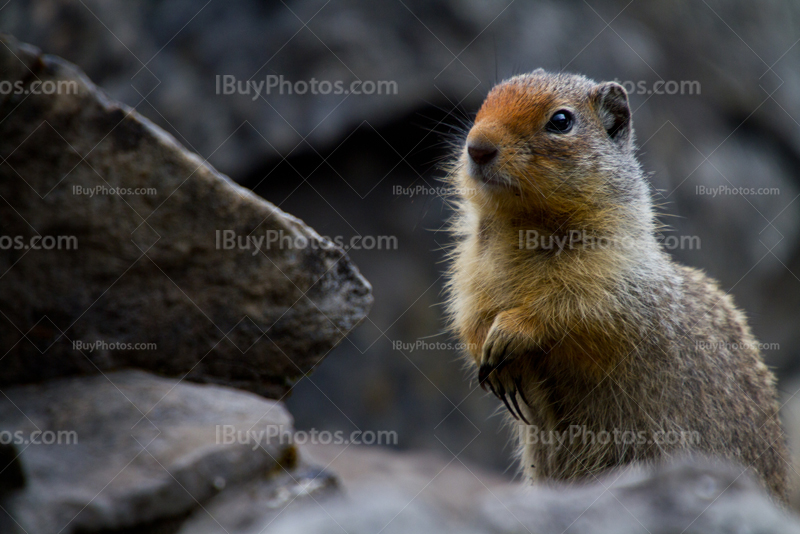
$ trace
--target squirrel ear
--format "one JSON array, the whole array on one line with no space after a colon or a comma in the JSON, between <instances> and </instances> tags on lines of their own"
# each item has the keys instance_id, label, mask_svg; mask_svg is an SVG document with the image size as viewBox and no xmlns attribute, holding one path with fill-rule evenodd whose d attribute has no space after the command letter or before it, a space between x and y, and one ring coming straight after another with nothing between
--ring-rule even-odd
<instances>
[{"instance_id":1,"label":"squirrel ear","mask_svg":"<svg viewBox=\"0 0 800 534\"><path fill-rule=\"evenodd\" d=\"M594 90L594 99L601 122L612 141L622 147L630 146L632 134L631 113L626 90L620 84L613 82L607 82L597 86Z\"/></svg>"}]
</instances>

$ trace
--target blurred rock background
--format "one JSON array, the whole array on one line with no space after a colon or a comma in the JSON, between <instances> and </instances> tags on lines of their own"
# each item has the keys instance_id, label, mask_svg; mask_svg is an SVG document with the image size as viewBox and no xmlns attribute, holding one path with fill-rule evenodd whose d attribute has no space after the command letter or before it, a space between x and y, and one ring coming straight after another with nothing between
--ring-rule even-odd
<instances>
[{"instance_id":1,"label":"blurred rock background","mask_svg":"<svg viewBox=\"0 0 800 534\"><path fill-rule=\"evenodd\" d=\"M77 64L114 98L131 105L220 170L326 235L349 243L353 236L396 238L396 249L350 249L349 255L374 287L375 304L368 320L335 350L317 371L297 383L288 404L299 429L397 431L399 448L426 448L503 471L514 465L500 417L492 417L498 401L480 391L445 331L441 308L444 249L450 239L442 227L451 212L439 189L437 162L448 153L447 143L468 122L495 81L539 67L583 73L595 79L624 81L630 92L641 160L648 172L673 236L699 236L700 248L670 251L682 262L705 269L747 310L757 337L770 348L764 354L778 374L787 400L798 390L800 331L796 328L800 298L800 175L800 5L790 0L747 1L524 1L388 0L377 2L302 0L294 1L10 0L0 7L0 29ZM263 94L217 94L218 84L231 75L243 83L282 79L292 83L310 80L396 82L396 94ZM772 188L771 194L701 194L701 188ZM659 81L663 90L685 87L674 94L656 94ZM800 416L790 401L787 418Z\"/></svg>"}]
</instances>

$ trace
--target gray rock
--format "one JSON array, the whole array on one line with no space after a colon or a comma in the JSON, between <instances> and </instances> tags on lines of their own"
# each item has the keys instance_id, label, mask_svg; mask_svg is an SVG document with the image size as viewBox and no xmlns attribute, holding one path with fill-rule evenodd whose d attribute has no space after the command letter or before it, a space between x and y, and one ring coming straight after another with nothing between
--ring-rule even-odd
<instances>
[{"instance_id":1,"label":"gray rock","mask_svg":"<svg viewBox=\"0 0 800 534\"><path fill-rule=\"evenodd\" d=\"M531 532L559 534L565 532L577 534L716 534L735 532L770 533L800 533L800 521L774 504L744 468L708 460L683 460L651 470L632 470L603 477L584 487L503 489L485 500L482 515L491 526L488 531L520 534Z\"/></svg>"},{"instance_id":2,"label":"gray rock","mask_svg":"<svg viewBox=\"0 0 800 534\"><path fill-rule=\"evenodd\" d=\"M136 107L233 177L250 171L254 162L273 160L288 152L309 152L334 145L365 118L375 126L415 108L421 99L440 100L443 94L464 94L481 82L457 61L438 78L433 79L454 56L436 37L455 40L460 51L487 22L480 19L491 11L476 3L439 2L434 8L419 0L385 3L378 10L352 0L326 5L312 0L267 4L259 0L242 0L235 7L212 3L204 6L191 0L179 0L165 4L150 1L40 0L29 3L12 3L4 12L0 30L13 33L79 64L117 98ZM397 87L386 94L349 94L350 84L359 80L371 83L391 82ZM347 94L324 89L312 95L309 84L312 79L341 83ZM476 46L465 51L465 61L471 66L476 56L489 63L492 53ZM225 94L224 76L233 76L248 91L244 94ZM292 84L292 89L265 91L267 78ZM419 27L416 15L433 25L436 36ZM303 95L295 92L296 82L307 84ZM259 96L245 83L262 84ZM489 73L482 68L477 72L483 77Z\"/></svg>"},{"instance_id":3,"label":"gray rock","mask_svg":"<svg viewBox=\"0 0 800 534\"><path fill-rule=\"evenodd\" d=\"M562 534L718 534L734 532L787 534L800 532L800 522L776 506L742 468L700 459L679 461L653 470L633 469L603 477L589 485L524 487L503 482L457 460L438 459L430 455L400 454L351 446L346 448L313 447L310 454L341 477L345 493L294 502L279 513L251 503L248 507L261 512L261 520L250 519L244 524L216 524L207 517L185 524L181 534L255 534L263 532L273 534L348 532L352 534L396 533L439 534L445 533Z\"/></svg>"},{"instance_id":4,"label":"gray rock","mask_svg":"<svg viewBox=\"0 0 800 534\"><path fill-rule=\"evenodd\" d=\"M199 385L154 376L137 371L124 371L99 376L62 379L45 384L5 388L0 399L0 440L13 442L20 449L19 458L27 480L25 488L9 494L1 502L6 513L0 520L0 531L8 532L49 533L93 532L180 521L226 487L290 472L296 462L297 452L287 440L263 439L259 442L225 438L226 427L242 432L276 428L291 432L292 419L281 403L219 386Z\"/></svg>"},{"instance_id":5,"label":"gray rock","mask_svg":"<svg viewBox=\"0 0 800 534\"><path fill-rule=\"evenodd\" d=\"M305 506L320 503L339 494L341 490L337 479L332 473L313 466L301 465L294 469L277 471L270 478L256 478L226 490L213 497L199 510L195 510L180 526L177 534L232 534L244 532L269 532L268 526L284 514L306 510Z\"/></svg>"},{"instance_id":6,"label":"gray rock","mask_svg":"<svg viewBox=\"0 0 800 534\"><path fill-rule=\"evenodd\" d=\"M3 253L0 257L0 384L20 383L73 374L86 374L134 366L161 374L234 385L276 398L286 393L291 381L312 369L365 316L371 304L370 287L344 253L295 218L230 181L153 124L122 104L112 101L72 65L4 37L0 51L0 72L11 74L10 82L69 83L57 94L10 95L0 102L0 221ZM243 246L228 250L225 244L242 241ZM36 250L29 240L44 235Z\"/></svg>"},{"instance_id":7,"label":"gray rock","mask_svg":"<svg viewBox=\"0 0 800 534\"><path fill-rule=\"evenodd\" d=\"M486 521L477 522L475 503L483 501L487 493L509 485L501 477L472 466L468 467L456 461L448 462L439 455L425 452L393 452L380 447L321 445L305 444L300 447L301 456L308 462L323 468L323 473L334 473L339 481L340 491L311 496L292 496L277 504L274 496L258 495L251 491L244 497L224 491L205 508L211 512L215 500L227 507L217 506L212 514L194 513L180 530L180 534L251 534L281 532L308 533L345 531L352 534L453 532L472 533L485 532ZM230 509L236 510L238 520L230 517ZM318 476L315 485L325 480L324 476Z\"/></svg>"},{"instance_id":8,"label":"gray rock","mask_svg":"<svg viewBox=\"0 0 800 534\"><path fill-rule=\"evenodd\" d=\"M215 385L197 385L135 371L125 371L4 389L0 405L0 442L14 442L26 480L25 486L0 496L0 532L18 534L115 532L200 534L325 533L343 530L352 534L396 533L645 534L800 533L800 522L775 506L744 468L701 459L685 460L655 469L632 468L605 476L588 485L522 487L455 459L449 460L430 453L396 453L378 447L313 445L301 447L302 462L290 437L292 420L280 403Z\"/></svg>"},{"instance_id":9,"label":"gray rock","mask_svg":"<svg viewBox=\"0 0 800 534\"><path fill-rule=\"evenodd\" d=\"M796 378L786 384L781 390L781 416L787 436L788 447L791 454L792 469L790 471L790 480L795 481L790 487L789 505L796 511L800 512L800 474L798 474L798 466L800 466L800 395L800 381Z\"/></svg>"}]
</instances>

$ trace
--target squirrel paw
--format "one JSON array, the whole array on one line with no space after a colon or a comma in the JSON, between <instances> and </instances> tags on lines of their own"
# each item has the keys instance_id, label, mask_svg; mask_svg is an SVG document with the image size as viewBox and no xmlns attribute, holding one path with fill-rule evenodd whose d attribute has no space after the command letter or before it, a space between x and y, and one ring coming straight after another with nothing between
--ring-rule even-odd
<instances>
[{"instance_id":1,"label":"squirrel paw","mask_svg":"<svg viewBox=\"0 0 800 534\"><path fill-rule=\"evenodd\" d=\"M520 408L517 398L519 396L525 405L529 405L525 397L520 383L520 379L517 373L509 372L508 364L516 356L521 344L512 336L505 333L495 326L489 333L483 347L479 372L479 384L485 391L489 390L502 401L515 419L524 421L526 424L530 424Z\"/></svg>"}]
</instances>

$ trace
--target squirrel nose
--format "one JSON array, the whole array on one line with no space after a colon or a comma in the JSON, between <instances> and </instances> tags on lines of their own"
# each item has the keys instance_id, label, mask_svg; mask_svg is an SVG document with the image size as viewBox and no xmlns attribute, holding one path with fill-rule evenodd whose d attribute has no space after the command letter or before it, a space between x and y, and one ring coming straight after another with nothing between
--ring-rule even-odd
<instances>
[{"instance_id":1,"label":"squirrel nose","mask_svg":"<svg viewBox=\"0 0 800 534\"><path fill-rule=\"evenodd\" d=\"M478 165L485 165L491 162L498 155L498 151L495 147L489 146L468 145L467 150L470 158Z\"/></svg>"}]
</instances>

